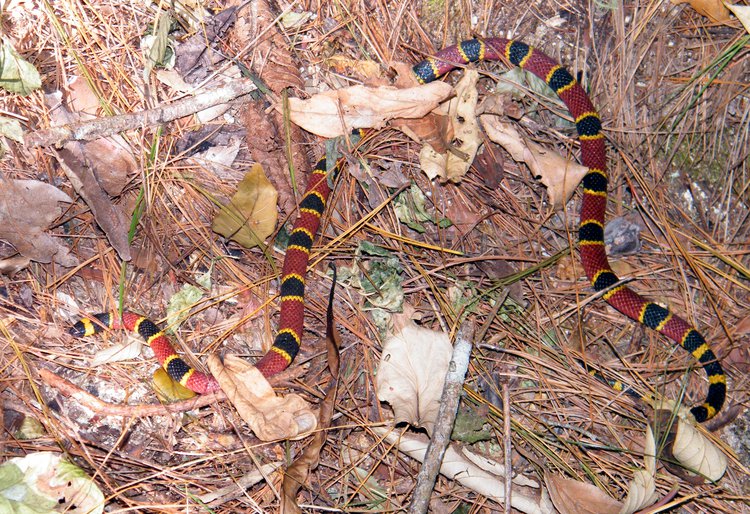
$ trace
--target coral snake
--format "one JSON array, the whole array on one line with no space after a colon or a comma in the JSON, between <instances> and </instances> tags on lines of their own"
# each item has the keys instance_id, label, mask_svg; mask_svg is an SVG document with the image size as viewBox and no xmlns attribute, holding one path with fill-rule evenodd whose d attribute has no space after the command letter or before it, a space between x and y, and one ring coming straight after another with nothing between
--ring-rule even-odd
<instances>
[{"instance_id":1,"label":"coral snake","mask_svg":"<svg viewBox=\"0 0 750 514\"><path fill-rule=\"evenodd\" d=\"M566 105L575 122L581 147L581 161L589 169L583 180L583 194L580 214L579 247L583 267L594 288L612 306L623 314L668 337L692 354L703 366L708 378L708 392L705 402L692 408L691 413L699 423L714 416L721 409L726 393L726 378L721 366L701 334L688 323L668 309L646 299L620 283L608 262L603 238L608 179L607 175L605 142L600 118L584 89L566 69L544 54L521 42L497 38L485 39L472 39L447 48L415 65L412 70L420 83L428 83L462 65L484 60L503 60L530 72L543 80ZM343 158L329 166L325 157L316 164L299 207L299 216L294 225L286 253L281 277L279 329L272 348L255 366L267 377L276 374L289 366L299 351L303 332L305 276L310 253L330 191L328 173L335 175L340 171ZM79 321L70 331L78 337L95 333L102 327L121 328L138 333L151 345L159 362L176 381L198 393L204 393L220 389L217 382L212 376L196 371L179 357L165 335L154 323L139 315L127 312L120 317L109 313L96 315L98 323L87 318Z\"/></svg>"}]
</instances>

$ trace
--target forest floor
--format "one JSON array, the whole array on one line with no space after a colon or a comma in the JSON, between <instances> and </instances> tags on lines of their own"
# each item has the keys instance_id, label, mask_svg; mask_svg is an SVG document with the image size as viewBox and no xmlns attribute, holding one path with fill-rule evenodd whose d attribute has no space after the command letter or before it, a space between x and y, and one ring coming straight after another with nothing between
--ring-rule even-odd
<instances>
[{"instance_id":1,"label":"forest floor","mask_svg":"<svg viewBox=\"0 0 750 514\"><path fill-rule=\"evenodd\" d=\"M689 446L712 463L726 459L726 471L716 483L694 476L660 442L650 482L663 512L708 513L750 512L748 383L750 354L750 45L747 32L734 17L708 19L686 4L640 0L633 2L531 2L522 9L510 2L281 2L273 7L255 0L231 9L220 2L165 4L135 2L10 0L0 12L2 38L39 72L42 87L26 95L0 91L0 116L22 127L19 142L5 132L0 172L0 400L3 423L0 461L42 452L62 453L95 480L109 512L279 512L294 512L291 502L310 512L386 512L406 510L413 501L420 461L404 449L404 440L427 440L419 422L395 424L393 403L379 401L383 346L405 324L431 330L427 338L454 340L461 327L473 327L475 339L449 456L461 470L469 451L490 470L476 482L440 474L428 500L432 512L553 512L618 512L638 469L648 468L647 432L662 420L650 406L588 375L580 361L640 392L691 406L702 401L708 386L705 374L686 351L609 307L586 279L577 248L581 188L568 199L558 190L562 177L535 172L480 130L477 159L451 180L429 177L420 167L421 139L461 157L465 140L445 126L445 115L379 124L361 143L346 135L328 146L320 135L337 122L285 101L361 84L373 88L408 84L408 66L464 39L498 36L523 40L564 65L581 83L600 113L608 154L607 249L613 269L629 286L695 324L718 355L728 377L728 399L718 416L704 424ZM307 312L301 353L287 371L272 382L280 394L296 393L315 408L331 382L324 341L331 263L339 268L332 315L341 339L338 391L319 457L299 493L282 488L283 474L311 439L266 441L259 439L223 394L184 400L152 373L158 367L150 351L116 333L80 339L67 332L80 317L126 308L163 325L184 359L205 372L207 354L235 354L252 363L267 352L279 323L279 281L289 235L311 168L326 152L344 159L312 246L305 296ZM551 90L500 61L468 65L479 72L477 110L502 119L521 137L573 167L580 153L573 121ZM251 181L251 206L217 234L217 217L242 184ZM419 358L389 351L389 358L423 370L439 358L429 349ZM378 89L369 89L363 118L389 110ZM81 125L95 130L85 141L46 129ZM517 496L510 511L499 498L508 478ZM440 390L443 375L428 376L416 386ZM469 72L459 69L443 80L453 86ZM198 113L196 97L218 106ZM424 415L418 395L411 406Z\"/></svg>"}]
</instances>

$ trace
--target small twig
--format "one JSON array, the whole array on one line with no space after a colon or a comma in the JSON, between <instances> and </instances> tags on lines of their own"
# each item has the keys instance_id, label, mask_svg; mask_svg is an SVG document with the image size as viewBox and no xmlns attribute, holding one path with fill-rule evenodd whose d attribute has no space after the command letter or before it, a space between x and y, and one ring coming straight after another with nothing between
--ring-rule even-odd
<instances>
[{"instance_id":1,"label":"small twig","mask_svg":"<svg viewBox=\"0 0 750 514\"><path fill-rule=\"evenodd\" d=\"M449 443L457 412L461 393L468 368L472 348L473 328L470 324L464 324L458 332L440 402L440 406L435 423L435 428L426 451L422 467L417 476L417 481L408 512L412 514L424 513L428 510L430 499L437 475L440 469L446 449Z\"/></svg>"},{"instance_id":2,"label":"small twig","mask_svg":"<svg viewBox=\"0 0 750 514\"><path fill-rule=\"evenodd\" d=\"M225 86L148 110L114 116L95 119L37 131L25 136L25 143L26 147L58 145L71 140L91 140L146 126L154 126L187 116L214 106L227 103L244 96L257 89L254 83L247 79L237 79L230 82Z\"/></svg>"},{"instance_id":3,"label":"small twig","mask_svg":"<svg viewBox=\"0 0 750 514\"><path fill-rule=\"evenodd\" d=\"M511 424L510 401L510 387L506 376L502 381L503 415L504 462L505 468L505 491L504 514L511 514L512 508L512 486L513 482L512 463L512 451Z\"/></svg>"}]
</instances>

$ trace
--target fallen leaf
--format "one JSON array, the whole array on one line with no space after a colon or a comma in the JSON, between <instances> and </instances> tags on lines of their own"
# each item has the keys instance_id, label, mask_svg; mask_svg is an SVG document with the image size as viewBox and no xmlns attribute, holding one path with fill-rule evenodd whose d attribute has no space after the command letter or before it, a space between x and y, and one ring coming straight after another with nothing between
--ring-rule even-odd
<instances>
[{"instance_id":1,"label":"fallen leaf","mask_svg":"<svg viewBox=\"0 0 750 514\"><path fill-rule=\"evenodd\" d=\"M621 503L613 499L603 491L593 485L547 472L544 477L552 502L560 514L619 514L622 507Z\"/></svg>"},{"instance_id":2,"label":"fallen leaf","mask_svg":"<svg viewBox=\"0 0 750 514\"><path fill-rule=\"evenodd\" d=\"M0 260L0 274L4 274L12 277L16 273L27 267L32 260L28 257L20 255L17 255Z\"/></svg>"},{"instance_id":3,"label":"fallen leaf","mask_svg":"<svg viewBox=\"0 0 750 514\"><path fill-rule=\"evenodd\" d=\"M175 331L180 324L189 316L191 308L203 298L207 291L211 291L211 280L212 268L209 268L206 272L195 277L195 281L198 285L187 283L182 286L179 291L170 297L168 304L166 322L170 330Z\"/></svg>"},{"instance_id":4,"label":"fallen leaf","mask_svg":"<svg viewBox=\"0 0 750 514\"><path fill-rule=\"evenodd\" d=\"M676 417L676 433L671 448L672 455L686 470L703 476L710 481L718 481L724 474L728 464L726 456L717 446L699 431L689 421Z\"/></svg>"},{"instance_id":5,"label":"fallen leaf","mask_svg":"<svg viewBox=\"0 0 750 514\"><path fill-rule=\"evenodd\" d=\"M47 183L31 180L12 180L0 178L0 238L12 244L20 254L37 262L46 263L54 261L69 268L78 262L58 240L45 233L51 223L63 213L60 203L71 203L72 199L64 192Z\"/></svg>"},{"instance_id":6,"label":"fallen leaf","mask_svg":"<svg viewBox=\"0 0 750 514\"><path fill-rule=\"evenodd\" d=\"M8 138L20 143L23 143L23 130L18 119L0 116L0 135Z\"/></svg>"},{"instance_id":7,"label":"fallen leaf","mask_svg":"<svg viewBox=\"0 0 750 514\"><path fill-rule=\"evenodd\" d=\"M276 396L272 387L258 370L239 356L227 355L222 363L218 356L213 354L208 357L207 362L212 375L217 379L221 387L240 415L261 441L272 441L286 439L300 439L310 434L317 427L317 417L310 407L301 396L294 394L283 396Z\"/></svg>"},{"instance_id":8,"label":"fallen leaf","mask_svg":"<svg viewBox=\"0 0 750 514\"><path fill-rule=\"evenodd\" d=\"M452 443L447 448L441 464L440 473L446 477L457 482L481 495L501 503L506 502L504 486L505 467L497 463L491 463L485 458L477 455L465 448L460 453ZM513 479L514 486L510 501L511 507L525 514L557 514L549 498L539 484L521 475L516 475ZM397 445L399 451L422 463L429 441L422 437L396 433L382 427L372 427L373 432L388 443Z\"/></svg>"},{"instance_id":9,"label":"fallen leaf","mask_svg":"<svg viewBox=\"0 0 750 514\"><path fill-rule=\"evenodd\" d=\"M296 124L306 130L320 136L331 138L350 133L355 128L382 128L388 120L396 118L422 118L453 92L452 86L440 81L425 85L406 89L399 89L388 86L375 87L357 86L320 93L306 100L289 97L289 112L291 120ZM281 105L277 105L277 110L281 110Z\"/></svg>"},{"instance_id":10,"label":"fallen leaf","mask_svg":"<svg viewBox=\"0 0 750 514\"><path fill-rule=\"evenodd\" d=\"M212 228L215 232L235 241L247 248L258 246L274 231L278 215L276 206L278 197L277 191L265 176L262 166L256 163L239 184L237 190L230 203L223 207L213 221Z\"/></svg>"},{"instance_id":11,"label":"fallen leaf","mask_svg":"<svg viewBox=\"0 0 750 514\"><path fill-rule=\"evenodd\" d=\"M750 33L750 5L731 4L725 3L724 4L738 19L740 21L747 32Z\"/></svg>"},{"instance_id":12,"label":"fallen leaf","mask_svg":"<svg viewBox=\"0 0 750 514\"><path fill-rule=\"evenodd\" d=\"M104 509L104 495L93 480L80 468L63 458L61 454L50 452L37 452L21 457L8 459L0 467L0 511L5 512L21 513L64 512L70 514L101 514Z\"/></svg>"},{"instance_id":13,"label":"fallen leaf","mask_svg":"<svg viewBox=\"0 0 750 514\"><path fill-rule=\"evenodd\" d=\"M619 514L631 514L641 510L648 506L652 505L658 500L659 496L656 491L656 483L655 479L656 469L656 445L653 432L649 426L646 431L646 438L643 451L644 459L644 469L639 469L634 472L634 478L630 483L628 489L628 494L623 503Z\"/></svg>"},{"instance_id":14,"label":"fallen leaf","mask_svg":"<svg viewBox=\"0 0 750 514\"><path fill-rule=\"evenodd\" d=\"M452 354L452 346L447 334L418 326L410 321L400 331L389 338L383 346L377 377L377 393L378 399L389 403L393 409L397 422L405 421L416 427L424 427L431 435L439 406L444 382Z\"/></svg>"},{"instance_id":15,"label":"fallen leaf","mask_svg":"<svg viewBox=\"0 0 750 514\"><path fill-rule=\"evenodd\" d=\"M477 70L467 70L456 86L456 96L448 101L447 110L448 111L446 132L452 134L449 139L445 138L449 143L447 150L441 154L428 143L420 150L420 166L424 173L431 179L439 177L441 181L460 182L469 169L483 140L477 121L476 112L478 97L476 86L479 76Z\"/></svg>"},{"instance_id":16,"label":"fallen leaf","mask_svg":"<svg viewBox=\"0 0 750 514\"><path fill-rule=\"evenodd\" d=\"M4 36L0 42L0 87L10 92L19 94L24 96L28 95L35 90L41 88L41 78L39 73L33 65L21 57L7 39Z\"/></svg>"},{"instance_id":17,"label":"fallen leaf","mask_svg":"<svg viewBox=\"0 0 750 514\"><path fill-rule=\"evenodd\" d=\"M86 166L90 167L100 185L109 196L115 197L121 194L130 177L138 172L138 164L133 156L125 139L120 134L83 143L70 143L63 146ZM73 77L68 86L64 105L61 101L62 97L59 92L47 95L45 99L53 110L52 119L52 126L96 118L102 102L99 94L94 91L89 83L81 77Z\"/></svg>"},{"instance_id":18,"label":"fallen leaf","mask_svg":"<svg viewBox=\"0 0 750 514\"><path fill-rule=\"evenodd\" d=\"M128 335L122 343L112 344L96 352L92 357L89 365L94 369L108 363L119 362L136 359L141 353L143 344L142 340L137 337Z\"/></svg>"},{"instance_id":19,"label":"fallen leaf","mask_svg":"<svg viewBox=\"0 0 750 514\"><path fill-rule=\"evenodd\" d=\"M74 142L66 144L57 154L59 163L73 187L90 208L98 225L104 232L109 242L123 260L128 262L131 258L128 236L130 222L121 208L113 203L97 179L91 166L87 164L83 151L83 145Z\"/></svg>"},{"instance_id":20,"label":"fallen leaf","mask_svg":"<svg viewBox=\"0 0 750 514\"><path fill-rule=\"evenodd\" d=\"M480 120L490 140L503 146L511 155L514 160L526 163L534 176L539 178L547 188L551 203L555 210L562 209L573 193L584 176L588 172L588 168L566 158L556 152L547 149L530 141L525 141L511 125L501 122L497 116L481 115Z\"/></svg>"},{"instance_id":21,"label":"fallen leaf","mask_svg":"<svg viewBox=\"0 0 750 514\"><path fill-rule=\"evenodd\" d=\"M447 152L448 146L448 141L453 139L452 127L449 123L447 115L439 114L435 112L431 112L422 118L416 119L397 118L391 121L390 125L399 130L415 141L425 145L429 145L436 153L443 153Z\"/></svg>"},{"instance_id":22,"label":"fallen leaf","mask_svg":"<svg viewBox=\"0 0 750 514\"><path fill-rule=\"evenodd\" d=\"M171 403L192 398L197 395L193 391L183 386L169 375L164 368L160 367L153 372L153 388L160 402L165 403Z\"/></svg>"},{"instance_id":23,"label":"fallen leaf","mask_svg":"<svg viewBox=\"0 0 750 514\"><path fill-rule=\"evenodd\" d=\"M130 222L122 207L114 204L110 198L120 194L130 175L136 172L137 164L123 138L118 136L83 143L79 142L68 142L57 153L58 161L73 187L90 208L98 225L104 232L109 242L123 260L129 261L131 256L128 235ZM62 94L60 90L44 96L51 113L51 126L56 127L95 117L90 112L93 108L97 97L85 81L78 79L73 82L68 101L86 111L74 112L63 103Z\"/></svg>"},{"instance_id":24,"label":"fallen leaf","mask_svg":"<svg viewBox=\"0 0 750 514\"><path fill-rule=\"evenodd\" d=\"M689 3L692 8L700 14L707 17L715 22L725 24L730 20L729 10L725 6L722 0L670 0L673 4L678 5L684 3Z\"/></svg>"},{"instance_id":25,"label":"fallen leaf","mask_svg":"<svg viewBox=\"0 0 750 514\"><path fill-rule=\"evenodd\" d=\"M343 55L335 55L328 58L324 61L329 68L348 77L355 74L363 78L382 78L383 75L381 66L378 62L371 60L362 60L352 59Z\"/></svg>"}]
</instances>

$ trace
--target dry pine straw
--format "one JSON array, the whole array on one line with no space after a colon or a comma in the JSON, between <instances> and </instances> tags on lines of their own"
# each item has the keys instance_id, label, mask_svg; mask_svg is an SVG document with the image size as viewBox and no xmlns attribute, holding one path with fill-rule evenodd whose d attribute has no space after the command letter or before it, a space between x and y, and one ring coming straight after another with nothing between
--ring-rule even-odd
<instances>
[{"instance_id":1,"label":"dry pine straw","mask_svg":"<svg viewBox=\"0 0 750 514\"><path fill-rule=\"evenodd\" d=\"M713 184L708 197L691 208L674 192L683 184L696 188L684 164L687 147L692 157L740 162L742 121L730 113L738 85L747 80L747 57L735 64L671 133L653 131L665 117L686 108L690 97L676 94L688 77L709 61L731 36L698 28L695 14L645 3L624 13L540 2L532 13L499 4L447 6L444 10L404 2L393 5L315 6L317 20L287 38L295 43L295 59L318 66L306 70L310 83L339 82L321 63L322 56L340 53L353 58L374 57L417 61L422 53L471 35L472 14L479 33L504 35L508 28L585 75L613 146L610 214L623 215L636 206L646 213L645 250L627 260L640 292L665 299L678 311L697 319L726 356L732 348L716 319L730 326L747 306L747 291L731 280L733 271L694 247L687 238L694 235L714 248L734 249L733 259L748 261L734 243L748 240L746 216L709 209L748 187L742 166L720 166L719 175L694 181ZM476 356L468 383L475 389L497 369L511 374L514 421L543 437L540 447L514 432L514 445L536 460L560 456L553 470L584 478L579 458L613 496L619 496L635 461L627 454L579 447L585 441L638 450L644 417L635 406L584 375L572 362L585 345L587 358L632 381L626 367L609 353L610 343L648 384L657 384L669 398L677 396L683 374L677 372L689 361L653 334L643 332L598 301L586 305L583 319L577 313L590 294L580 277L583 273L572 258L531 276L516 290L525 309L509 311L491 326L491 336ZM154 141L158 145L147 181L135 176L123 203L146 184L148 206L134 242L142 267L130 266L125 285L127 305L156 317L163 315L168 298L199 271L213 267L214 295L236 291L236 303L207 303L181 328L182 347L256 354L260 350L245 343L251 333L272 334L276 307L264 303L273 295L281 254L273 253L275 269L259 252L241 252L238 259L215 259L232 251L209 231L215 207L192 184L221 197L230 195L233 185L169 151L190 125L174 122L158 140L151 129L130 137L134 155L147 155ZM227 472L235 476L254 467L247 454L261 452L261 461L284 458L284 445L257 446L223 403L194 416L117 420L77 427L75 407L67 406L64 419L52 414L44 420L49 436L41 440L4 442L9 454L48 449L59 443L101 475L102 485L120 506L180 502L186 490L202 492L224 485ZM499 187L491 187L475 172L459 187L428 183L414 166L416 149L397 134L387 131L376 140L367 160L375 171L394 169L414 179L439 211L475 230L431 229L423 236L407 231L387 208L371 222L380 229L456 249L470 256L491 254L521 270L566 247L575 236L576 204L572 202L563 216L548 217L543 189L501 154L494 165L503 170ZM137 401L153 401L149 392L140 387L146 366L108 365L96 379L79 358L111 342L96 340L79 344L59 335L31 348L30 333L39 336L65 324L48 286L72 295L83 309L95 311L116 305L119 265L82 206L76 205L80 258L95 257L79 277L61 281L64 270L40 265L4 281L12 298L26 287L34 291L34 301L13 330L39 367L51 358L73 357L71 376L106 397L109 389L131 391ZM42 8L28 11L37 33L26 33L24 48L50 83L82 72L73 55L91 71L94 82L120 113L145 108L134 86L141 55L134 45L154 13L136 5L98 6L118 13L102 24L90 4L57 6L56 16L71 39L63 45ZM340 291L335 312L344 334L344 377L339 404L343 429L333 431L312 486L343 490L359 450L373 454L356 465L376 469L375 479L392 488L392 506L407 501L415 465L372 445L363 426L384 416L371 390L379 338L352 288ZM320 257L349 266L358 241L367 240L388 246L400 257L407 300L421 311L427 324L451 326L455 319L447 294L460 284L486 289L492 282L467 261L383 239L377 230L363 229ZM374 189L365 194L348 175L338 185L325 242L344 231L379 201ZM49 156L39 151L33 154L18 152L1 161L5 177L42 178L70 189ZM686 505L686 512L737 512L719 499L738 488L732 471L717 490ZM32 129L45 126L46 113L39 95L24 99L5 97L6 109L23 114ZM319 333L327 281L311 273L308 326ZM326 378L319 359L293 388L315 399ZM28 384L9 384L2 398L37 416ZM555 116L540 112L538 140L566 149L554 130ZM686 248L698 262L720 267L720 274L701 266L700 282L681 257ZM261 506L272 506L276 499L266 483L248 491ZM446 502L466 496L451 483L438 481L437 490ZM689 394L697 397L703 378L694 372L687 381ZM483 323L490 307L483 302L467 322ZM216 511L231 512L247 505L242 498L225 503ZM673 221L674 238L666 238L658 228L666 218ZM246 159L233 164L235 182L250 163ZM12 377L26 376L10 354ZM517 470L531 469L524 456L516 455ZM544 25L543 20L564 19L557 30ZM305 344L312 354L319 349L310 336ZM733 399L746 402L740 383ZM524 109L532 112L534 104L526 99ZM256 65L268 56L255 55ZM552 339L563 349L549 347Z\"/></svg>"}]
</instances>

